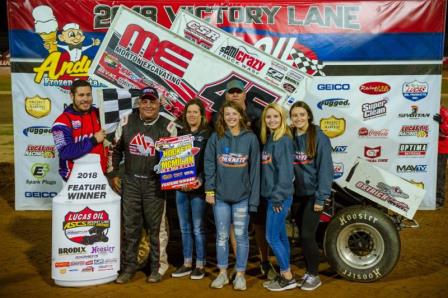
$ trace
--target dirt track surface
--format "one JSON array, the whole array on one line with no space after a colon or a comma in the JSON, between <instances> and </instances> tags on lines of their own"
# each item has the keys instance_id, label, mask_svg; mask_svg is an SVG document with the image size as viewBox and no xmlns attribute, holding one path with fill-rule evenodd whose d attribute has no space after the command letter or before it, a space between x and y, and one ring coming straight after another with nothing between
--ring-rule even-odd
<instances>
[{"instance_id":1,"label":"dirt track surface","mask_svg":"<svg viewBox=\"0 0 448 298\"><path fill-rule=\"evenodd\" d=\"M329 270L327 263L322 263L320 268L323 285L313 292L305 292L298 289L280 293L270 293L262 287L262 281L255 261L250 261L247 274L248 290L244 292L235 292L229 285L220 290L209 289L209 285L216 274L215 268L211 266L207 268L208 275L201 281L193 281L186 278L174 279L167 276L175 269L173 264L160 284L149 284L145 282L145 275L140 271L128 285L109 284L82 288L63 288L55 286L51 278L50 262L51 258L51 211L25 211L18 212L14 210L14 192L13 169L11 163L0 163L1 182L0 187L0 234L1 244L0 265L0 297L155 297L208 297L212 296L229 297L272 297L277 295L281 297L295 297L299 296L317 297L448 297L448 207L435 211L418 211L416 217L421 226L417 229L407 229L401 232L402 250L399 263L391 274L382 280L368 284L349 282L338 277ZM170 248L170 259L181 254L180 248L174 250ZM303 269L293 265L293 271L298 275L303 274Z\"/></svg>"}]
</instances>

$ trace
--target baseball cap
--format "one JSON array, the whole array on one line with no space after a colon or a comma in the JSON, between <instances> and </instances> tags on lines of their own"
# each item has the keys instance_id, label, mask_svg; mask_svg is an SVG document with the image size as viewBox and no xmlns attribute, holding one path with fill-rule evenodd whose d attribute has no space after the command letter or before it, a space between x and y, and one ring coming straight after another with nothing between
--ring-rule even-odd
<instances>
[{"instance_id":1,"label":"baseball cap","mask_svg":"<svg viewBox=\"0 0 448 298\"><path fill-rule=\"evenodd\" d=\"M143 99L155 100L159 99L159 97L158 93L156 89L152 87L147 87L140 89L140 98Z\"/></svg>"},{"instance_id":2,"label":"baseball cap","mask_svg":"<svg viewBox=\"0 0 448 298\"><path fill-rule=\"evenodd\" d=\"M234 79L227 83L226 88L226 92L230 91L232 89L237 89L241 91L244 91L244 87L243 83L239 80Z\"/></svg>"}]
</instances>

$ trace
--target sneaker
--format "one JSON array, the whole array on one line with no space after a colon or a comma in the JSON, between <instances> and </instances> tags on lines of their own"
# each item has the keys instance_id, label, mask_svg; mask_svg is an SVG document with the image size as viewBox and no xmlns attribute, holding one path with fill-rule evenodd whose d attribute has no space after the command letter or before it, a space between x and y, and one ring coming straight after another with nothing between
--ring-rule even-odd
<instances>
[{"instance_id":1,"label":"sneaker","mask_svg":"<svg viewBox=\"0 0 448 298\"><path fill-rule=\"evenodd\" d=\"M191 279L194 280L198 280L202 279L205 275L205 271L204 268L200 268L196 267L192 272L190 276Z\"/></svg>"},{"instance_id":2,"label":"sneaker","mask_svg":"<svg viewBox=\"0 0 448 298\"><path fill-rule=\"evenodd\" d=\"M269 284L266 288L271 291L283 291L293 289L297 287L297 283L295 279L294 278L288 279L287 279L282 276L281 276Z\"/></svg>"},{"instance_id":3,"label":"sneaker","mask_svg":"<svg viewBox=\"0 0 448 298\"><path fill-rule=\"evenodd\" d=\"M275 269L272 264L268 261L264 261L266 262L262 262L260 266L260 270L263 275L266 276L267 279L271 281L275 280L275 279L278 275Z\"/></svg>"},{"instance_id":4,"label":"sneaker","mask_svg":"<svg viewBox=\"0 0 448 298\"><path fill-rule=\"evenodd\" d=\"M191 274L192 271L192 267L187 267L183 265L180 267L174 272L170 275L174 278L183 277Z\"/></svg>"},{"instance_id":5,"label":"sneaker","mask_svg":"<svg viewBox=\"0 0 448 298\"><path fill-rule=\"evenodd\" d=\"M305 280L300 288L303 290L310 291L314 290L320 286L322 284L320 279L319 276L308 275L308 276Z\"/></svg>"},{"instance_id":6,"label":"sneaker","mask_svg":"<svg viewBox=\"0 0 448 298\"><path fill-rule=\"evenodd\" d=\"M236 276L233 282L233 288L234 290L238 290L243 291L247 289L246 285L246 281L243 275L236 275Z\"/></svg>"},{"instance_id":7,"label":"sneaker","mask_svg":"<svg viewBox=\"0 0 448 298\"><path fill-rule=\"evenodd\" d=\"M136 272L124 272L120 274L115 281L118 284L123 284L127 283L134 277L135 273Z\"/></svg>"},{"instance_id":8,"label":"sneaker","mask_svg":"<svg viewBox=\"0 0 448 298\"><path fill-rule=\"evenodd\" d=\"M146 281L149 283L157 283L161 281L162 279L162 275L157 271L159 270L155 270L150 274L152 275L148 276Z\"/></svg>"},{"instance_id":9,"label":"sneaker","mask_svg":"<svg viewBox=\"0 0 448 298\"><path fill-rule=\"evenodd\" d=\"M279 280L280 276L281 275L277 275L273 280L268 280L264 282L263 281L263 286L264 288L268 288L270 285L271 284L276 282L278 278Z\"/></svg>"},{"instance_id":10,"label":"sneaker","mask_svg":"<svg viewBox=\"0 0 448 298\"><path fill-rule=\"evenodd\" d=\"M297 283L297 286L300 288L308 277L310 276L308 272L305 272L303 276L301 278Z\"/></svg>"},{"instance_id":11,"label":"sneaker","mask_svg":"<svg viewBox=\"0 0 448 298\"><path fill-rule=\"evenodd\" d=\"M213 281L211 285L212 288L220 289L221 288L229 283L229 280L227 276L227 273L219 273L219 275Z\"/></svg>"}]
</instances>

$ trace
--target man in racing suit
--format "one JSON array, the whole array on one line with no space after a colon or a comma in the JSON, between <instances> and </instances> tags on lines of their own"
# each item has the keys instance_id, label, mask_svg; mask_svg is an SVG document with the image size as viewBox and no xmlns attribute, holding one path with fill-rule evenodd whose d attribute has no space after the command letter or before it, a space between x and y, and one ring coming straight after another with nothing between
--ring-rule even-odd
<instances>
[{"instance_id":1,"label":"man in racing suit","mask_svg":"<svg viewBox=\"0 0 448 298\"><path fill-rule=\"evenodd\" d=\"M56 119L52 127L52 132L55 144L59 154L59 173L65 182L68 180L75 160L89 153L100 155L100 160L103 172L106 173L107 161L107 152L103 145L105 133L100 126L98 109L93 107L92 89L90 83L84 80L74 81L70 89L70 96L72 100L72 104L66 108L62 114Z\"/></svg>"},{"instance_id":2,"label":"man in racing suit","mask_svg":"<svg viewBox=\"0 0 448 298\"><path fill-rule=\"evenodd\" d=\"M141 89L138 112L131 114L121 122L115 133L112 161L111 183L114 190L118 192L122 191L123 224L124 232L124 254L123 267L116 282L121 284L129 282L137 271L137 261L138 249L142 231L144 224L148 231L151 249L148 263L150 267L151 273L147 278L147 282L159 282L162 277L159 271L160 261L160 251L162 244L159 236L161 223L165 212L165 200L160 188L160 180L159 175L155 173L154 168L159 162L159 155L154 145L159 138L175 136L177 132L174 123L159 115L160 101L157 91L151 87ZM125 169L121 190L118 175L119 165L124 156Z\"/></svg>"}]
</instances>

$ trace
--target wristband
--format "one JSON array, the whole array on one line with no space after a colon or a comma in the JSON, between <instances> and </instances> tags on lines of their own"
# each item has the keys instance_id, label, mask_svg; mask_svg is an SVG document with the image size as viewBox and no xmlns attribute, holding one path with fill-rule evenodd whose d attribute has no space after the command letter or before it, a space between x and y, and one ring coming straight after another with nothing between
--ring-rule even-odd
<instances>
[{"instance_id":1,"label":"wristband","mask_svg":"<svg viewBox=\"0 0 448 298\"><path fill-rule=\"evenodd\" d=\"M205 194L208 195L215 195L215 191L211 190L213 191L205 191Z\"/></svg>"}]
</instances>

